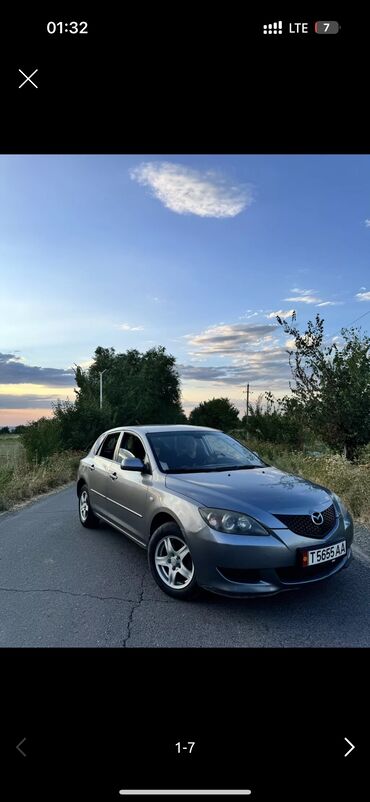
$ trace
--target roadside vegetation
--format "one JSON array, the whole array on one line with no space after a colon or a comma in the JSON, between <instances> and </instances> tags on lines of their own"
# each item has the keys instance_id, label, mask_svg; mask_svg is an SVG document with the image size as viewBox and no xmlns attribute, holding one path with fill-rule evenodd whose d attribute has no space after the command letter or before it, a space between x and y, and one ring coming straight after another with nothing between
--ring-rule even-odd
<instances>
[{"instance_id":1,"label":"roadside vegetation","mask_svg":"<svg viewBox=\"0 0 370 802\"><path fill-rule=\"evenodd\" d=\"M82 455L80 452L67 451L56 453L40 462L28 460L19 435L0 435L0 512L6 511L18 503L29 499L63 485L76 477L78 462Z\"/></svg>"},{"instance_id":2,"label":"roadside vegetation","mask_svg":"<svg viewBox=\"0 0 370 802\"><path fill-rule=\"evenodd\" d=\"M277 323L289 337L290 348L287 352L292 378L289 395L277 399L269 391L248 406L248 415L240 417L238 409L227 397L213 398L196 406L187 418L181 405L181 381L175 358L160 345L143 353L133 349L117 354L114 348L97 347L91 366L86 370L75 368L76 401L56 402L51 418L42 418L17 429L17 434L10 434L6 426L0 431L0 510L75 478L79 458L86 453L102 431L121 425L165 424L184 423L209 426L229 432L260 454L263 459L279 468L327 486L340 495L356 518L370 523L370 338L357 329L342 329L340 338L325 338L324 321L318 314L302 333L298 330L294 313L290 323L277 316ZM104 375L103 406L99 402L99 384L102 371Z\"/></svg>"}]
</instances>

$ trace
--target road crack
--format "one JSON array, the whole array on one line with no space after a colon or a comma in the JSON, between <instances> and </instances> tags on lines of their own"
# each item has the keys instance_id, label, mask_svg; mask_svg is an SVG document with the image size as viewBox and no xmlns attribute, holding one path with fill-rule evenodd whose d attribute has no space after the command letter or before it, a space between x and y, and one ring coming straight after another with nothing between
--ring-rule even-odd
<instances>
[{"instance_id":1,"label":"road crack","mask_svg":"<svg viewBox=\"0 0 370 802\"><path fill-rule=\"evenodd\" d=\"M89 598L99 600L115 600L121 602L135 604L135 600L128 598L112 596L102 596L94 594L84 593L80 593L53 588L39 589L35 588L31 589L13 588L5 587L0 587L0 591L9 592L28 594L26 593L57 593L74 597L83 598Z\"/></svg>"},{"instance_id":2,"label":"road crack","mask_svg":"<svg viewBox=\"0 0 370 802\"><path fill-rule=\"evenodd\" d=\"M141 605L143 601L144 593L144 584L147 573L146 570L142 575L140 591L138 600L132 605L129 616L127 626L127 632L122 644L122 648L127 648L127 644L130 639L133 625L133 621L134 613Z\"/></svg>"}]
</instances>

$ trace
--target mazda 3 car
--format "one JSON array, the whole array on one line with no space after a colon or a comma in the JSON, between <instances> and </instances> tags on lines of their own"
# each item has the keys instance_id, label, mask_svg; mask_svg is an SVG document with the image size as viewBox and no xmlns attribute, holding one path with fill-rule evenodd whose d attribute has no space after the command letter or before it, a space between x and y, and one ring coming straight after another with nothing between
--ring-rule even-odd
<instances>
[{"instance_id":1,"label":"mazda 3 car","mask_svg":"<svg viewBox=\"0 0 370 802\"><path fill-rule=\"evenodd\" d=\"M326 488L297 476L286 473L268 464L236 439L216 429L186 425L118 427L102 434L79 465L77 483L80 522L85 527L95 527L102 521L114 527L147 551L149 566L155 581L164 592L179 599L191 599L203 588L226 596L246 596L269 595L319 582L347 567L352 557L353 522L350 514L339 497Z\"/></svg>"}]
</instances>

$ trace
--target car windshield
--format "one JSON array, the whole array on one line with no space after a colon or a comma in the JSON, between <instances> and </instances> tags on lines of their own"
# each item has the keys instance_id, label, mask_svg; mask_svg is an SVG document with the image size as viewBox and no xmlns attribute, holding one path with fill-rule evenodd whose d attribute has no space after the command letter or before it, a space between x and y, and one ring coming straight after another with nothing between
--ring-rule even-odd
<instances>
[{"instance_id":1,"label":"car windshield","mask_svg":"<svg viewBox=\"0 0 370 802\"><path fill-rule=\"evenodd\" d=\"M204 472L228 470L249 469L262 467L266 464L255 454L232 437L221 432L211 431L202 431L176 432L166 431L168 432L147 433L148 439L161 470L168 473L191 472Z\"/></svg>"}]
</instances>

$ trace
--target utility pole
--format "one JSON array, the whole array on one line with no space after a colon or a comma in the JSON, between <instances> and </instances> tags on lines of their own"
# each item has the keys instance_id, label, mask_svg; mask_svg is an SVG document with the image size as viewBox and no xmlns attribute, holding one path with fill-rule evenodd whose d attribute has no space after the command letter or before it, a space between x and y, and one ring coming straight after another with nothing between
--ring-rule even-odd
<instances>
[{"instance_id":1,"label":"utility pole","mask_svg":"<svg viewBox=\"0 0 370 802\"><path fill-rule=\"evenodd\" d=\"M246 431L248 431L248 427L249 407L249 383L247 383L247 388L242 392L246 393Z\"/></svg>"},{"instance_id":2,"label":"utility pole","mask_svg":"<svg viewBox=\"0 0 370 802\"><path fill-rule=\"evenodd\" d=\"M102 378L103 374L109 369L104 369L103 371L99 372L100 380L100 410L102 407Z\"/></svg>"},{"instance_id":3,"label":"utility pole","mask_svg":"<svg viewBox=\"0 0 370 802\"><path fill-rule=\"evenodd\" d=\"M249 382L247 385L247 391L246 410L246 429L248 432L248 426L249 408Z\"/></svg>"}]
</instances>

